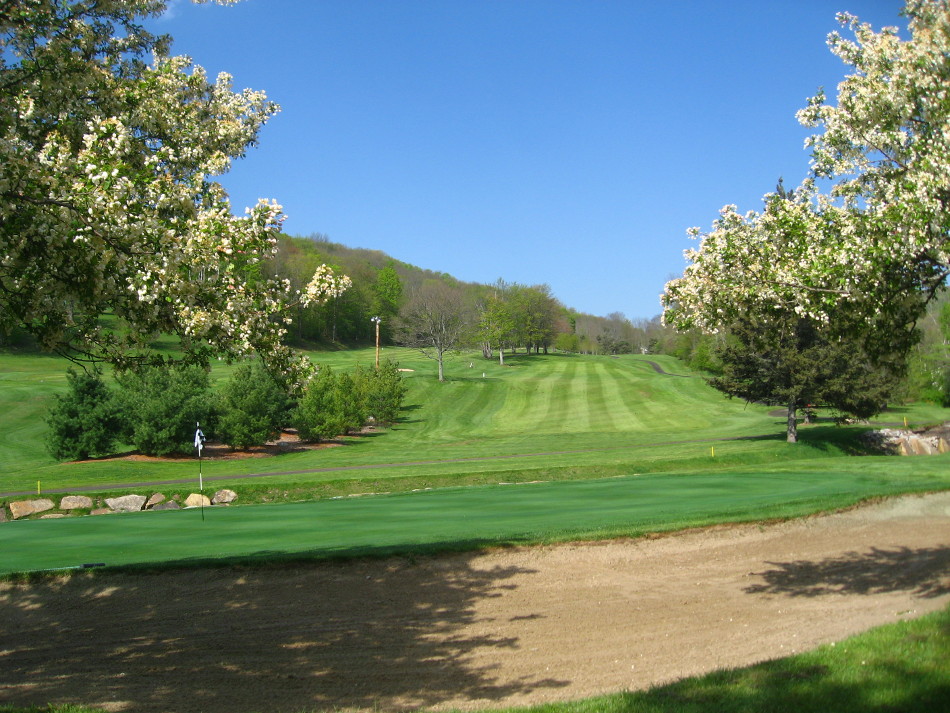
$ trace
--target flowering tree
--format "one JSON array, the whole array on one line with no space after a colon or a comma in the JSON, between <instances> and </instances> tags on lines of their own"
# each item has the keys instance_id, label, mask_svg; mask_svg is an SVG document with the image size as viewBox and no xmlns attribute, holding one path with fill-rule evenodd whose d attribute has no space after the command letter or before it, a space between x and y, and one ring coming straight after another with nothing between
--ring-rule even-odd
<instances>
[{"instance_id":1,"label":"flowering tree","mask_svg":"<svg viewBox=\"0 0 950 713\"><path fill-rule=\"evenodd\" d=\"M281 342L291 301L321 301L340 285L320 271L303 294L292 293L288 282L265 278L260 264L273 255L282 218L280 205L263 200L240 216L233 216L226 192L214 179L256 142L259 130L279 108L260 91L234 91L226 73L213 81L187 58L168 56L169 37L151 35L139 23L166 10L167 0L36 0L0 3L0 331L24 327L45 347L76 359L107 360L122 366L142 357L141 347L159 331L179 336L188 361L204 363L214 354L232 358L256 351L276 370L292 374L301 363ZM128 330L104 329L101 316L112 313Z\"/></svg>"},{"instance_id":2,"label":"flowering tree","mask_svg":"<svg viewBox=\"0 0 950 713\"><path fill-rule=\"evenodd\" d=\"M797 116L803 124L824 130L810 138L814 177L833 180L831 195L820 195L810 179L791 195L769 194L763 213L740 214L734 206L726 206L708 234L692 228L691 234L702 239L698 250L686 251L689 264L682 277L668 284L663 298L666 322L680 328L694 326L713 332L752 306L780 306L827 323L835 320L846 331L884 338L888 347L906 348L914 339L913 325L930 297L945 284L950 265L950 0L907 0L910 38L903 41L894 27L877 32L848 14L839 15L839 21L855 35L851 41L833 32L828 45L853 70L839 86L837 106L827 105L821 92Z\"/></svg>"}]
</instances>

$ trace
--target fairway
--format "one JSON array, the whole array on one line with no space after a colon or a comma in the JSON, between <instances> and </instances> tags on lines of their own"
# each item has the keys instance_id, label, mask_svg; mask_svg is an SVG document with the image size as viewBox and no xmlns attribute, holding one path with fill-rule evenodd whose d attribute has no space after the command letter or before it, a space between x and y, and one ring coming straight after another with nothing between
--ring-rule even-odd
<instances>
[{"instance_id":1,"label":"fairway","mask_svg":"<svg viewBox=\"0 0 950 713\"><path fill-rule=\"evenodd\" d=\"M400 421L391 428L341 440L343 446L291 453L276 457L203 462L205 476L233 486L226 477L273 473L272 484L288 483L285 473L314 472L289 478L295 484L366 477L356 469L348 474L324 470L373 466L373 480L431 476L444 486L456 474L497 473L497 481L508 480L504 472L522 473L521 479L550 479L552 469L579 468L573 477L622 474L694 466L688 462L710 453L703 441L744 438L718 454L747 462L845 455L823 442L809 444L809 429L802 428L803 447L789 448L783 442L783 418L769 415L769 408L727 399L670 357L550 355L511 355L505 367L467 353L447 359L447 383L440 384L435 380L433 363L410 349L384 349L384 358L395 358L403 368L409 390ZM1 355L0 364L0 492L35 493L38 482L48 491L93 486L116 491L122 484L196 478L197 468L193 458L154 462L99 460L81 463L57 463L46 453L44 413L53 395L65 389L65 360L46 357ZM932 422L950 418L950 410L917 405L883 414L878 421ZM372 349L312 354L312 360L340 369L372 365ZM231 367L216 366L212 375L219 383L229 376ZM475 462L471 459L506 457L505 462ZM651 360L675 376L655 373Z\"/></svg>"}]
</instances>

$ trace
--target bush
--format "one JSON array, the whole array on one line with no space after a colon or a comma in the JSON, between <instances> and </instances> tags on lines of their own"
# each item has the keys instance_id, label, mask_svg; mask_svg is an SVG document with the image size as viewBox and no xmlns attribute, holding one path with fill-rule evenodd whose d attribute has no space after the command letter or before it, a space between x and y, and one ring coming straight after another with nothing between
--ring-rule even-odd
<instances>
[{"instance_id":1,"label":"bush","mask_svg":"<svg viewBox=\"0 0 950 713\"><path fill-rule=\"evenodd\" d=\"M46 444L51 455L58 460L83 460L93 455L104 455L112 452L121 423L118 404L113 394L102 379L101 371L97 368L91 372L77 372L71 368L67 373L68 393L64 395L57 395L47 415L46 422L49 428Z\"/></svg>"},{"instance_id":2,"label":"bush","mask_svg":"<svg viewBox=\"0 0 950 713\"><path fill-rule=\"evenodd\" d=\"M397 363L387 359L378 369L374 370L357 369L355 379L356 388L363 406L364 418L371 417L378 423L387 424L395 422L398 418L407 388L399 371Z\"/></svg>"},{"instance_id":3,"label":"bush","mask_svg":"<svg viewBox=\"0 0 950 713\"><path fill-rule=\"evenodd\" d=\"M218 403L218 420L216 433L221 440L233 447L242 449L261 445L277 437L289 420L290 402L286 393L260 364L246 364L238 367L222 391Z\"/></svg>"},{"instance_id":4,"label":"bush","mask_svg":"<svg viewBox=\"0 0 950 713\"><path fill-rule=\"evenodd\" d=\"M215 414L208 371L196 366L187 367L149 366L120 374L116 379L121 387L118 396L123 416L123 438L145 454L159 456L177 452L184 453L193 448L196 425L199 421L206 436L214 429Z\"/></svg>"},{"instance_id":5,"label":"bush","mask_svg":"<svg viewBox=\"0 0 950 713\"><path fill-rule=\"evenodd\" d=\"M344 433L352 426L352 411L347 401L354 403L358 406L359 402L354 393L344 393L340 380L330 367L324 365L309 382L294 414L294 422L301 439L314 441L325 440Z\"/></svg>"}]
</instances>

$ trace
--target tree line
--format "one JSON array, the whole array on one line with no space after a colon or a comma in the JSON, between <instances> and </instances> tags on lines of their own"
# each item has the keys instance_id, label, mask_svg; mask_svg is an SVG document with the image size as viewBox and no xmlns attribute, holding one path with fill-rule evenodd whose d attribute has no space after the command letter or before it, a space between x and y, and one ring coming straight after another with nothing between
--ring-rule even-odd
<instances>
[{"instance_id":1,"label":"tree line","mask_svg":"<svg viewBox=\"0 0 950 713\"><path fill-rule=\"evenodd\" d=\"M320 442L358 431L367 424L385 425L397 420L406 389L396 363L387 360L374 370L357 366L353 372L335 371L326 365L320 368L297 394L292 394L258 361L239 364L226 382L214 388L208 370L196 365L153 365L117 372L112 386L104 378L100 368L68 371L66 393L55 396L47 415L47 449L58 460L77 460L112 454L121 443L147 455L161 456L192 451L199 424L202 435L241 450L262 445L279 437L284 429L295 428L302 441Z\"/></svg>"}]
</instances>

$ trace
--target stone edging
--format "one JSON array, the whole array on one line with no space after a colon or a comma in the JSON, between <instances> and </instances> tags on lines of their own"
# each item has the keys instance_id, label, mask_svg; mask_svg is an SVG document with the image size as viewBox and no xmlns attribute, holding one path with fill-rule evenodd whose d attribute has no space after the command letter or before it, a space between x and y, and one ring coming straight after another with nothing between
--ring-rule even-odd
<instances>
[{"instance_id":1,"label":"stone edging","mask_svg":"<svg viewBox=\"0 0 950 713\"><path fill-rule=\"evenodd\" d=\"M0 522L27 518L40 519L60 518L83 514L98 515L122 512L136 512L148 510L163 510L193 507L228 505L235 501L238 496L232 489L220 489L211 498L199 493L190 493L180 505L175 496L169 501L164 494L157 492L148 497L138 494L131 494L109 498L93 498L82 495L67 495L62 497L58 505L51 499L42 497L13 501L0 505ZM52 510L59 512L47 512Z\"/></svg>"}]
</instances>

